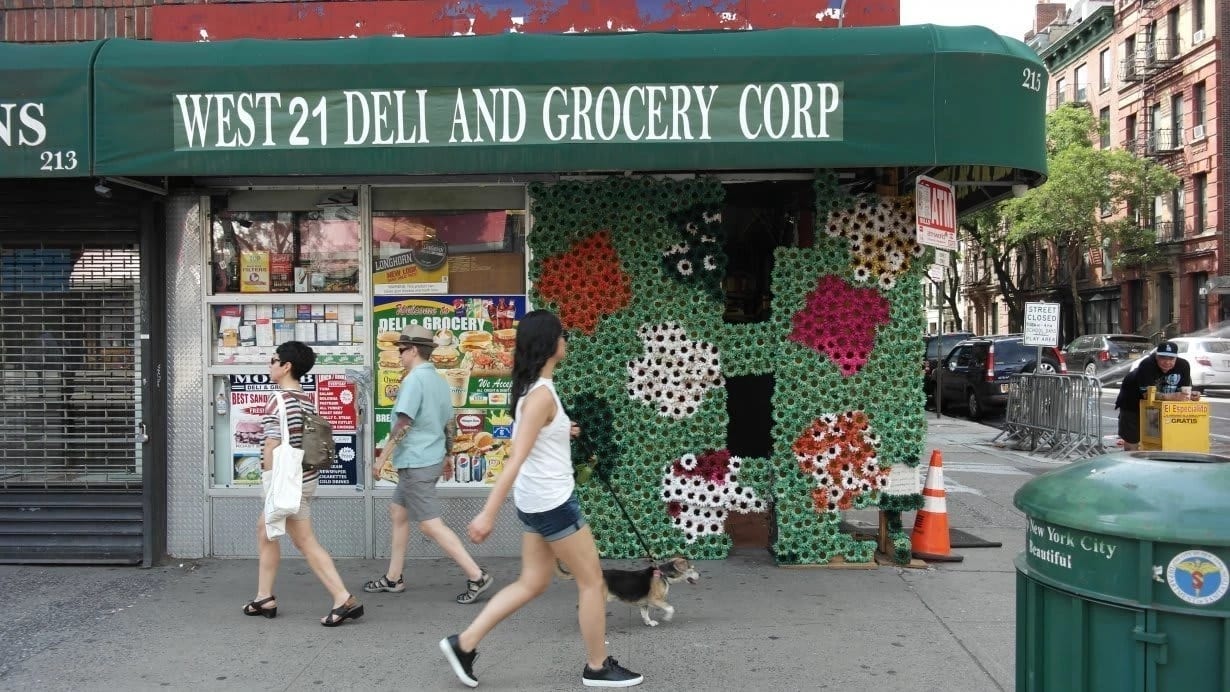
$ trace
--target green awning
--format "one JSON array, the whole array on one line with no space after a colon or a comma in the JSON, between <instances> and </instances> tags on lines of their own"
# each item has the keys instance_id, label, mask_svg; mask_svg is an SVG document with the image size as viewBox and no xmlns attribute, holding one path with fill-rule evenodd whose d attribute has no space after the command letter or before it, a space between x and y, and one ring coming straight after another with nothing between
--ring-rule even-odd
<instances>
[{"instance_id":1,"label":"green awning","mask_svg":"<svg viewBox=\"0 0 1230 692\"><path fill-rule=\"evenodd\" d=\"M90 113L91 63L102 42L39 45L0 43L0 178L76 177L90 175L91 153Z\"/></svg>"},{"instance_id":2,"label":"green awning","mask_svg":"<svg viewBox=\"0 0 1230 692\"><path fill-rule=\"evenodd\" d=\"M96 171L101 175L242 176L760 170L892 166L911 167L974 166L1011 171L1020 182L1035 182L1045 174L1044 126L1045 68L1029 47L980 27L912 26L856 29L796 29L741 32L585 35L503 35L472 37L182 43L110 40L95 62Z\"/></svg>"}]
</instances>

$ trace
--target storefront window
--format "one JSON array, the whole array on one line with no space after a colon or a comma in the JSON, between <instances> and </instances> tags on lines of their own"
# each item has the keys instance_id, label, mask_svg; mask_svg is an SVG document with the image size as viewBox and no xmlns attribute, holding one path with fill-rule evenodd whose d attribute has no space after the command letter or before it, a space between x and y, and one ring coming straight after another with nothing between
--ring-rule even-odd
<instances>
[{"instance_id":1,"label":"storefront window","mask_svg":"<svg viewBox=\"0 0 1230 692\"><path fill-rule=\"evenodd\" d=\"M316 365L301 383L333 427L338 463L321 473L321 486L355 486L365 483L360 463L360 382L365 383L370 343L364 285L362 216L356 191L304 190L248 190L210 197L208 329L211 347L208 385L212 404L212 456L213 486L220 488L259 487L263 412L277 386L269 379L268 366L279 344L295 339L310 345L316 353Z\"/></svg>"},{"instance_id":2,"label":"storefront window","mask_svg":"<svg viewBox=\"0 0 1230 692\"><path fill-rule=\"evenodd\" d=\"M395 344L402 329L412 323L431 328L441 346L432 359L449 386L459 430L440 485L484 492L493 484L509 451L512 424L507 409L511 380L511 356L516 325L527 309L524 247L528 216L524 185L378 188L363 192L307 190L246 190L210 197L208 329L212 349L207 382L213 404L211 458L215 489L259 487L261 416L276 387L268 378L268 364L279 343L301 340L314 348L318 363L301 384L333 426L338 462L322 474L321 486L363 487L369 483L366 464L386 442L402 372ZM393 485L391 467L372 480L376 488Z\"/></svg>"},{"instance_id":3,"label":"storefront window","mask_svg":"<svg viewBox=\"0 0 1230 692\"><path fill-rule=\"evenodd\" d=\"M372 294L373 358L376 365L374 447L384 448L394 419L393 409L404 373L395 346L400 331L413 323L433 331L438 346L431 358L449 386L457 427L452 454L446 460L439 486L486 493L498 477L510 450L512 421L508 409L511 386L511 361L516 325L526 311L524 247L527 215L525 190L522 186L374 189L372 196ZM389 463L373 481L375 488L393 487L397 473Z\"/></svg>"},{"instance_id":4,"label":"storefront window","mask_svg":"<svg viewBox=\"0 0 1230 692\"><path fill-rule=\"evenodd\" d=\"M213 215L211 227L211 278L213 293L357 293L359 289L359 223L357 207L337 206L317 210L294 212L246 212L221 209Z\"/></svg>"}]
</instances>

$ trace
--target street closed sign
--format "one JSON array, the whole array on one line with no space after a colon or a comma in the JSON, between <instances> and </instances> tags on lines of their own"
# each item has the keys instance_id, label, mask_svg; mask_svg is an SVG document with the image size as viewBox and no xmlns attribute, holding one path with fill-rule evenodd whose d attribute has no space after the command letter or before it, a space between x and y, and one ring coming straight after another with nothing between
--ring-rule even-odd
<instances>
[{"instance_id":1,"label":"street closed sign","mask_svg":"<svg viewBox=\"0 0 1230 692\"><path fill-rule=\"evenodd\" d=\"M1023 345L1028 346L1042 346L1057 347L1060 315L1060 304L1056 303L1036 302L1027 302L1025 307Z\"/></svg>"}]
</instances>

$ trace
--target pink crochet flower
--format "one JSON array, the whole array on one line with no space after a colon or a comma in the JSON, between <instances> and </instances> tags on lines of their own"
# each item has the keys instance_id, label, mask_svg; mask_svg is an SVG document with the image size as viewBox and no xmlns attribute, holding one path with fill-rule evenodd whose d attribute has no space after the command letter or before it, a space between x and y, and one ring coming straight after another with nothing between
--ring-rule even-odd
<instances>
[{"instance_id":1,"label":"pink crochet flower","mask_svg":"<svg viewBox=\"0 0 1230 692\"><path fill-rule=\"evenodd\" d=\"M839 368L844 376L855 374L865 365L873 348L877 328L889 320L889 301L874 288L854 288L838 277L829 275L820 278L815 289L808 294L805 307L792 317L792 329L789 339L827 355Z\"/></svg>"}]
</instances>

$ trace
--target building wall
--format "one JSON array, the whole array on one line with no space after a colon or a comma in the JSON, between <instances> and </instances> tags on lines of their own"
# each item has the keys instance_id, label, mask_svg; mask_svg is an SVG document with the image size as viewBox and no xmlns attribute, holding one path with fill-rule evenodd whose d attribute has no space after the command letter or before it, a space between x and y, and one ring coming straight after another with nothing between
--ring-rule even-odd
<instances>
[{"instance_id":1,"label":"building wall","mask_svg":"<svg viewBox=\"0 0 1230 692\"><path fill-rule=\"evenodd\" d=\"M1164 196L1154 218L1167 260L1159 267L1123 273L1122 281L1143 280L1145 284L1145 324L1135 324L1126 298L1121 309L1121 322L1139 333L1186 333L1216 326L1221 318L1220 298L1212 293L1201 295L1199 289L1205 280L1218 276L1223 261L1226 220L1219 200L1225 184L1225 159L1217 154L1224 147L1219 136L1219 122L1224 122L1225 104L1224 78L1218 54L1218 29L1226 25L1216 15L1225 15L1227 3L1205 0L1204 39L1196 43L1193 0L1168 0L1143 9L1140 2L1118 2L1114 43L1119 65L1115 94L1117 102L1115 131L1120 141L1129 142L1129 124L1135 119L1137 150L1146 155L1172 135L1173 99L1179 97L1182 111L1173 129L1180 136L1175 152L1154 158L1181 178L1181 210L1169 195ZM1124 79L1127 59L1139 60L1147 25L1155 20L1162 48L1167 41L1178 41L1176 65L1135 82ZM1204 84L1206 99L1203 137L1197 137L1194 95L1198 84ZM1204 220L1197 218L1197 181L1202 176L1206 183ZM1157 137L1152 146L1145 130L1149 117L1146 111L1155 107L1160 116L1151 128ZM1171 35L1167 14L1178 9L1178 31ZM1125 52L1132 38L1139 52L1132 57Z\"/></svg>"},{"instance_id":2,"label":"building wall","mask_svg":"<svg viewBox=\"0 0 1230 692\"><path fill-rule=\"evenodd\" d=\"M792 27L880 26L900 24L900 0L831 0L761 3L707 0L686 5L665 0L575 0L549 5L520 0L457 3L446 0L282 2L123 0L3 0L0 8L0 37L9 42L85 41L112 37L188 41L242 38L340 38L378 35L445 36L517 32L550 33L635 30L650 31L734 29L741 30Z\"/></svg>"}]
</instances>

